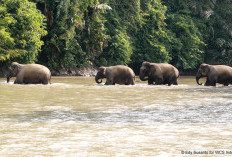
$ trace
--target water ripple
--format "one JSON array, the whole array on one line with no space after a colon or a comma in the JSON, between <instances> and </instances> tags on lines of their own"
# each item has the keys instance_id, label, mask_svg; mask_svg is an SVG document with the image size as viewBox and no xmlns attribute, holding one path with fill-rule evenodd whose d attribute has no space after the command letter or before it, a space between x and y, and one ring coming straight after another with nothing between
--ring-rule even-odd
<instances>
[{"instance_id":1,"label":"water ripple","mask_svg":"<svg viewBox=\"0 0 232 157\"><path fill-rule=\"evenodd\" d=\"M69 110L42 111L37 111L30 114L1 115L0 119L5 120L11 121L28 122L47 122L51 121L60 122L65 122L70 121L88 123L108 123L131 124L141 124L158 123L156 122L163 123L209 123L232 124L232 114L228 111L232 110L232 103L219 103L214 105L188 107L179 109L167 109L169 110L161 109L128 109L121 111L91 111Z\"/></svg>"}]
</instances>

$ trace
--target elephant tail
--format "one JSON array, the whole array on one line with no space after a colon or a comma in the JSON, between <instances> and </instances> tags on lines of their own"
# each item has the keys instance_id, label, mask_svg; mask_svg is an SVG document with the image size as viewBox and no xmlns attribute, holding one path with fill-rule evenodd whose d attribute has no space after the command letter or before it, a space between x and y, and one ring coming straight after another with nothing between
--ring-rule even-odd
<instances>
[{"instance_id":1,"label":"elephant tail","mask_svg":"<svg viewBox=\"0 0 232 157\"><path fill-rule=\"evenodd\" d=\"M179 78L180 77L180 73L178 69L175 69L176 77Z\"/></svg>"},{"instance_id":2,"label":"elephant tail","mask_svg":"<svg viewBox=\"0 0 232 157\"><path fill-rule=\"evenodd\" d=\"M134 75L132 83L132 85L135 85L135 77L136 79L135 75Z\"/></svg>"},{"instance_id":3,"label":"elephant tail","mask_svg":"<svg viewBox=\"0 0 232 157\"><path fill-rule=\"evenodd\" d=\"M50 74L49 82L51 85L51 76Z\"/></svg>"}]
</instances>

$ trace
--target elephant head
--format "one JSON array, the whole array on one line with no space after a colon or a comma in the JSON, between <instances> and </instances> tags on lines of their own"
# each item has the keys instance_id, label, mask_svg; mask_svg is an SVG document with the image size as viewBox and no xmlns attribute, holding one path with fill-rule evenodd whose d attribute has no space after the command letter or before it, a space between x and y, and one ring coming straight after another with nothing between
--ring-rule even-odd
<instances>
[{"instance_id":1,"label":"elephant head","mask_svg":"<svg viewBox=\"0 0 232 157\"><path fill-rule=\"evenodd\" d=\"M16 62L13 62L9 68L8 69L7 79L7 83L9 83L11 77L16 77L18 73L19 73L22 68L23 65L20 64Z\"/></svg>"},{"instance_id":2,"label":"elephant head","mask_svg":"<svg viewBox=\"0 0 232 157\"><path fill-rule=\"evenodd\" d=\"M106 77L105 75L106 67L103 67L103 66L99 68L96 76L95 77L96 84L97 82L98 84L102 83L102 79L100 82L99 79L107 78Z\"/></svg>"},{"instance_id":3,"label":"elephant head","mask_svg":"<svg viewBox=\"0 0 232 157\"><path fill-rule=\"evenodd\" d=\"M148 78L150 71L150 66L151 66L149 62L143 62L141 67L140 70L139 76L142 81L147 81L148 79Z\"/></svg>"},{"instance_id":4,"label":"elephant head","mask_svg":"<svg viewBox=\"0 0 232 157\"><path fill-rule=\"evenodd\" d=\"M203 77L207 77L208 74L210 70L210 68L208 64L201 64L196 76L196 81L198 85L202 85L202 83L199 83L199 79Z\"/></svg>"}]
</instances>

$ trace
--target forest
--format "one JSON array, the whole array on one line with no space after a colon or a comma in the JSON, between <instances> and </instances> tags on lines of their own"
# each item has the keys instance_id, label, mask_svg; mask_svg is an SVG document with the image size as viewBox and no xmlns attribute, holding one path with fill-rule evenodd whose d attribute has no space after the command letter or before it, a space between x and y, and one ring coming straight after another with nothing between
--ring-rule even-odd
<instances>
[{"instance_id":1,"label":"forest","mask_svg":"<svg viewBox=\"0 0 232 157\"><path fill-rule=\"evenodd\" d=\"M169 63L175 66L182 72L188 72L195 71L202 62L213 64L223 64L232 66L232 0L136 0L0 0L0 68L7 67L13 61L17 61L21 63L38 63L46 66L55 74L58 70L63 69L67 70L89 66L97 67L102 65L106 66L119 64L131 66L137 73L143 61L162 63Z\"/></svg>"}]
</instances>

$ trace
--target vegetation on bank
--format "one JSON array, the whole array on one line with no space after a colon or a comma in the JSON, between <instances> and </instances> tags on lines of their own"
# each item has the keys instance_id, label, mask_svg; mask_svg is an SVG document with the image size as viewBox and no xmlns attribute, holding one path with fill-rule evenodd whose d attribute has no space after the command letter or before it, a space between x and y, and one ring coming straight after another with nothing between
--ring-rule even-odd
<instances>
[{"instance_id":1,"label":"vegetation on bank","mask_svg":"<svg viewBox=\"0 0 232 157\"><path fill-rule=\"evenodd\" d=\"M97 66L122 64L131 66L136 72L143 61L158 62L165 62L170 63L175 66L181 71L189 71L194 70L203 62L214 64L223 64L232 65L232 1L224 0L184 0L81 0L0 0L0 67L8 66L13 61L17 61L23 63L31 63L36 62L48 66L54 74L60 69L66 69L68 70L93 65Z\"/></svg>"}]
</instances>

